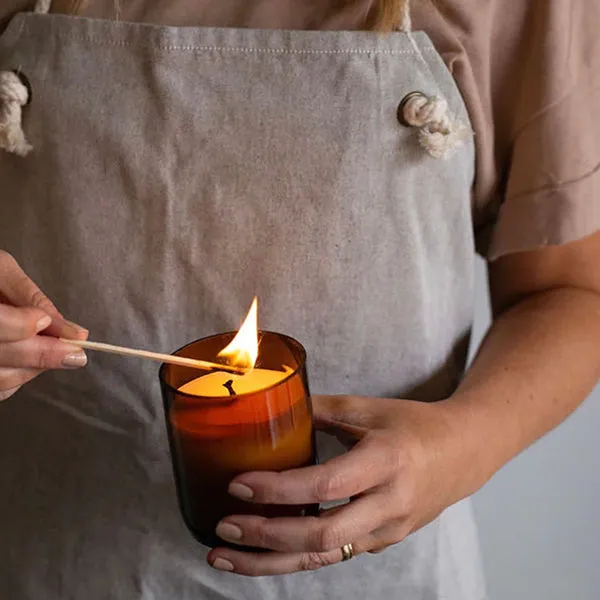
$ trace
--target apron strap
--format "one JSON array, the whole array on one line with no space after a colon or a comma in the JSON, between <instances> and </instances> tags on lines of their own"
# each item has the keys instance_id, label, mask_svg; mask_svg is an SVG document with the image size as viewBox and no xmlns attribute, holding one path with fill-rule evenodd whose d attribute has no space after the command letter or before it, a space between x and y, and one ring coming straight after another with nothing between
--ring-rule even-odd
<instances>
[{"instance_id":1,"label":"apron strap","mask_svg":"<svg viewBox=\"0 0 600 600\"><path fill-rule=\"evenodd\" d=\"M400 3L397 30L408 33L412 30L412 25L410 0L400 0Z\"/></svg>"},{"instance_id":2,"label":"apron strap","mask_svg":"<svg viewBox=\"0 0 600 600\"><path fill-rule=\"evenodd\" d=\"M34 10L35 13L44 14L50 13L49 12L51 7L52 1L53 0L36 0L36 2Z\"/></svg>"}]
</instances>

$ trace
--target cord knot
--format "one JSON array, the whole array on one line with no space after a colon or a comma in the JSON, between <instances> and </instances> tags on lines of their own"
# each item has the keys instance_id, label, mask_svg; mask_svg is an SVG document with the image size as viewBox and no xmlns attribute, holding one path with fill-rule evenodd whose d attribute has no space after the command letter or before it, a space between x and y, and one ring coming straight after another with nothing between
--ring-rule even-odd
<instances>
[{"instance_id":1,"label":"cord knot","mask_svg":"<svg viewBox=\"0 0 600 600\"><path fill-rule=\"evenodd\" d=\"M418 129L418 139L420 144L429 154L435 158L447 159L460 147L470 134L470 130L460 121L450 116L447 100L437 96L430 97L420 92L413 92L405 97L399 108L399 119L402 124Z\"/></svg>"},{"instance_id":2,"label":"cord knot","mask_svg":"<svg viewBox=\"0 0 600 600\"><path fill-rule=\"evenodd\" d=\"M17 73L10 71L0 72L0 148L20 156L26 156L32 149L26 138L22 128L22 109L30 100L30 90Z\"/></svg>"}]
</instances>

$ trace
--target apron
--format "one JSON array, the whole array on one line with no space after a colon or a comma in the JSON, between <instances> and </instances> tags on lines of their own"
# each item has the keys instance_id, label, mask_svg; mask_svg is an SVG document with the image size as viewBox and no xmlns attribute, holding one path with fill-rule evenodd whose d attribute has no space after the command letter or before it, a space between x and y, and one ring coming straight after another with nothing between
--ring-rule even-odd
<instances>
[{"instance_id":1,"label":"apron","mask_svg":"<svg viewBox=\"0 0 600 600\"><path fill-rule=\"evenodd\" d=\"M475 165L471 140L445 162L425 153L412 129L399 124L395 109L413 91L441 95L464 121L468 116L454 81L425 34L178 28L92 20L59 15L19 14L0 38L0 70L20 69L32 85L33 99L24 110L23 127L35 150L26 157L0 153L0 246L10 252L67 317L91 329L90 339L169 352L197 338L237 328L255 294L259 297L259 327L292 335L306 346L312 392L437 400L451 395L464 371L473 310L474 256L470 194ZM171 468L156 364L94 353L83 371L45 373L0 408L0 595L8 600L196 600L201 599L480 600L484 595L470 505L464 501L447 510L439 519L382 554L360 556L344 564L314 572L254 580L212 570L205 562L207 550L193 540L180 518ZM328 437L318 440L323 460L341 450Z\"/></svg>"}]
</instances>

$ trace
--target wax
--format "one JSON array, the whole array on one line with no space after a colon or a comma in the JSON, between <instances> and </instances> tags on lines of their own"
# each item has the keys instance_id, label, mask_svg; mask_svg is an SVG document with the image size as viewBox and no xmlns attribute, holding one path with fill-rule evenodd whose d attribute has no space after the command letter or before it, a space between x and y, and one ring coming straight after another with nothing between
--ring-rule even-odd
<instances>
[{"instance_id":1,"label":"wax","mask_svg":"<svg viewBox=\"0 0 600 600\"><path fill-rule=\"evenodd\" d=\"M243 375L239 375L221 371L216 371L195 379L179 387L179 391L191 395L203 397L224 397L230 395L236 395L254 393L276 385L291 373L291 369L280 371L256 368Z\"/></svg>"}]
</instances>

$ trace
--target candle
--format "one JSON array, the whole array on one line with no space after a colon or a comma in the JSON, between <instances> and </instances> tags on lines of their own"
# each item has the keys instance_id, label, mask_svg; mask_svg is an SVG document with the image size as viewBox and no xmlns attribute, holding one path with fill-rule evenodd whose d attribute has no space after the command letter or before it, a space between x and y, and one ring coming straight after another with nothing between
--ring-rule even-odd
<instances>
[{"instance_id":1,"label":"candle","mask_svg":"<svg viewBox=\"0 0 600 600\"><path fill-rule=\"evenodd\" d=\"M240 395L260 391L275 385L294 371L288 367L284 367L284 371L255 368L243 375L238 375L222 371L218 371L196 378L180 387L179 391L189 395L208 397L222 397L228 395Z\"/></svg>"},{"instance_id":2,"label":"candle","mask_svg":"<svg viewBox=\"0 0 600 600\"><path fill-rule=\"evenodd\" d=\"M198 541L210 547L229 545L215 535L215 528L223 517L233 514L255 514L268 517L318 514L318 505L283 506L248 503L234 498L226 492L230 481L240 473L257 470L279 471L315 464L314 438L310 400L305 365L306 353L298 342L280 334L262 332L259 355L257 329L254 334L256 349L239 348L239 338L247 334L247 320L237 334L222 334L194 342L176 353L180 356L213 361L226 355L230 364L246 367L258 360L260 366L241 375L215 371L198 376L198 370L168 363L162 366L160 374L173 464L182 516L188 528ZM237 546L243 550L257 550Z\"/></svg>"}]
</instances>

